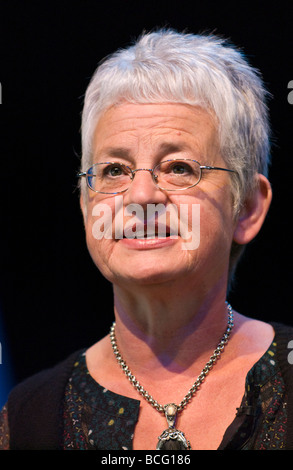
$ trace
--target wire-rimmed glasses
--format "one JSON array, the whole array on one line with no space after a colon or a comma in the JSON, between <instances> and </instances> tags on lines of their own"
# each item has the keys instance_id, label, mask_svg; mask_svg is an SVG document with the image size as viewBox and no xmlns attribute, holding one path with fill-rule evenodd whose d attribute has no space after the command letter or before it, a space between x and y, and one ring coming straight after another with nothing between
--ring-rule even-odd
<instances>
[{"instance_id":1,"label":"wire-rimmed glasses","mask_svg":"<svg viewBox=\"0 0 293 470\"><path fill-rule=\"evenodd\" d=\"M181 191L189 189L197 185L201 179L203 170L217 170L235 173L235 171L230 169L220 167L201 165L198 161L190 159L169 159L161 162L151 169L147 168L140 168L133 170L129 166L119 162L100 162L93 165L85 172L80 172L77 176L86 178L87 186L94 192L106 194L117 194L122 193L128 190L135 176L136 172L141 171L147 171L151 174L153 181L158 188L165 191Z\"/></svg>"}]
</instances>

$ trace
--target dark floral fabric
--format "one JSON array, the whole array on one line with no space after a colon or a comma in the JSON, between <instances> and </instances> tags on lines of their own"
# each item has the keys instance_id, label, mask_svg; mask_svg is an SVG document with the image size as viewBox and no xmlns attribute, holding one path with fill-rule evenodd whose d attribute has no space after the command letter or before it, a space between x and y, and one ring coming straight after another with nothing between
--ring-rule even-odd
<instances>
[{"instance_id":1,"label":"dark floral fabric","mask_svg":"<svg viewBox=\"0 0 293 470\"><path fill-rule=\"evenodd\" d=\"M224 450L280 450L284 448L286 443L287 403L287 397L285 393L285 386L276 356L276 349L277 345L274 340L269 348L259 361L256 363L248 373L246 378L245 393L240 407L237 411L235 419L227 430L220 448Z\"/></svg>"},{"instance_id":2,"label":"dark floral fabric","mask_svg":"<svg viewBox=\"0 0 293 470\"><path fill-rule=\"evenodd\" d=\"M94 381L87 369L84 353L76 363L65 393L64 410L64 449L84 449L131 450L133 436L139 412L139 401L118 395L102 387ZM276 345L274 341L268 350L249 372L246 379L245 393L242 404L243 413L238 409L235 419L229 428L228 437L222 441L220 449L252 449L259 450L282 449L285 443L286 435L286 403L284 395L284 383L276 359Z\"/></svg>"},{"instance_id":3,"label":"dark floral fabric","mask_svg":"<svg viewBox=\"0 0 293 470\"><path fill-rule=\"evenodd\" d=\"M9 434L8 417L7 406L5 405L0 413L0 449L3 450L8 450L9 448Z\"/></svg>"},{"instance_id":4,"label":"dark floral fabric","mask_svg":"<svg viewBox=\"0 0 293 470\"><path fill-rule=\"evenodd\" d=\"M94 381L87 369L85 358L85 353L83 353L75 364L72 376L69 380L65 395L64 410L64 449L95 449L128 450L132 448L132 442L135 425L138 419L139 405L139 401L130 399L112 392L102 387Z\"/></svg>"},{"instance_id":5,"label":"dark floral fabric","mask_svg":"<svg viewBox=\"0 0 293 470\"><path fill-rule=\"evenodd\" d=\"M276 359L276 344L274 341L261 361L249 373L247 379L248 385L256 384L260 388L259 405L261 409L259 427L254 444L254 448L258 450L275 450L284 448L286 436L287 406L285 392L285 386Z\"/></svg>"},{"instance_id":6,"label":"dark floral fabric","mask_svg":"<svg viewBox=\"0 0 293 470\"><path fill-rule=\"evenodd\" d=\"M90 375L86 365L85 352L82 352L75 364L65 391L62 416L63 422L63 431L61 447L65 450L75 449L84 450L132 450L132 442L139 411L140 401L128 398L112 392L99 385ZM286 444L287 422L287 400L283 378L276 357L276 342L274 341L266 352L247 374L243 401L235 412L235 418L226 431L218 450L282 450ZM0 414L0 449L9 449L9 431L7 409L5 405Z\"/></svg>"}]
</instances>

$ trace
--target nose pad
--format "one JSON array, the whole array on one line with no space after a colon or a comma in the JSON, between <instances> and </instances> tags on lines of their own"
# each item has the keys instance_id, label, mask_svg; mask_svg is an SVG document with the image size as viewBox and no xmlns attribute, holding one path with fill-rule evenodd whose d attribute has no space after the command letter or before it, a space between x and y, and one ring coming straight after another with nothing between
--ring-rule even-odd
<instances>
[{"instance_id":1,"label":"nose pad","mask_svg":"<svg viewBox=\"0 0 293 470\"><path fill-rule=\"evenodd\" d=\"M153 169L144 168L140 168L132 171L131 179L133 182L136 172L141 171L145 171L149 172L152 179L155 184L157 184L157 182L158 176L153 173Z\"/></svg>"},{"instance_id":2,"label":"nose pad","mask_svg":"<svg viewBox=\"0 0 293 470\"><path fill-rule=\"evenodd\" d=\"M132 171L132 183L129 188L125 196L129 202L133 203L137 203L143 206L150 203L164 203L166 197L162 191L158 187L156 183L157 177L153 172L153 170L148 168L140 168ZM146 171L150 173L151 181L147 177L140 179L136 180L135 176L138 171Z\"/></svg>"}]
</instances>

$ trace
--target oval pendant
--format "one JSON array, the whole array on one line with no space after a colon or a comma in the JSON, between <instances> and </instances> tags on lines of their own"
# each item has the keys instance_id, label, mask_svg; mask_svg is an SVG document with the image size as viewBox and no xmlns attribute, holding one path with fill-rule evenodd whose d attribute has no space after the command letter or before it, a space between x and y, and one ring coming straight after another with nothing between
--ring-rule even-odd
<instances>
[{"instance_id":1,"label":"oval pendant","mask_svg":"<svg viewBox=\"0 0 293 470\"><path fill-rule=\"evenodd\" d=\"M190 442L186 440L184 433L180 431L175 428L175 424L177 415L177 406L173 402L164 406L164 410L167 421L169 428L163 431L163 432L158 438L159 440L156 449L159 450L191 450Z\"/></svg>"},{"instance_id":2,"label":"oval pendant","mask_svg":"<svg viewBox=\"0 0 293 470\"><path fill-rule=\"evenodd\" d=\"M169 427L159 436L159 440L157 445L156 450L191 450L190 442L186 440L184 433L174 428Z\"/></svg>"}]
</instances>

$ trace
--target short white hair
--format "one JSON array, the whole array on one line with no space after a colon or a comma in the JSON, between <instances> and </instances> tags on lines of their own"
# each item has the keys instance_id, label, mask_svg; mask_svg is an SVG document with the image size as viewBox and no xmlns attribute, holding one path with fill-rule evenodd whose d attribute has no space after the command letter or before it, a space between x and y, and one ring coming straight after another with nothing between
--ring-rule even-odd
<instances>
[{"instance_id":1,"label":"short white hair","mask_svg":"<svg viewBox=\"0 0 293 470\"><path fill-rule=\"evenodd\" d=\"M93 135L100 116L110 107L125 101L133 103L181 103L200 106L209 111L215 116L218 126L221 153L228 167L236 171L238 176L232 175L234 205L237 213L246 195L252 191L255 183L255 173L267 174L270 157L269 124L266 102L268 93L265 89L259 72L248 63L242 52L222 38L211 34L203 34L197 35L177 32L171 29L162 29L157 31L142 34L138 40L128 48L119 50L102 61L96 70L86 91L82 118L82 171L86 171L92 163L92 150Z\"/></svg>"}]
</instances>

